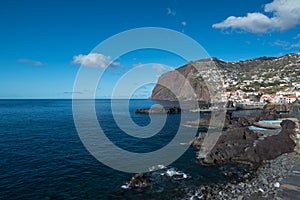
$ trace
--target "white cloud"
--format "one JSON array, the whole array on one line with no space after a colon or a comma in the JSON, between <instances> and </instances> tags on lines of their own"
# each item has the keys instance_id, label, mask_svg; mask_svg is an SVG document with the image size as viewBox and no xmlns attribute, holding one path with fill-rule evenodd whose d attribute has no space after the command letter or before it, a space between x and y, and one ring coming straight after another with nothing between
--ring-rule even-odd
<instances>
[{"instance_id":1,"label":"white cloud","mask_svg":"<svg viewBox=\"0 0 300 200\"><path fill-rule=\"evenodd\" d=\"M43 66L44 64L42 62L34 60L27 59L25 58L21 58L23 59L18 59L18 62L27 64L33 66Z\"/></svg>"},{"instance_id":2,"label":"white cloud","mask_svg":"<svg viewBox=\"0 0 300 200\"><path fill-rule=\"evenodd\" d=\"M167 70L168 69L164 66L160 64L154 64L153 66L153 70L154 69L159 72L163 72Z\"/></svg>"},{"instance_id":3,"label":"white cloud","mask_svg":"<svg viewBox=\"0 0 300 200\"><path fill-rule=\"evenodd\" d=\"M289 42L280 40L276 40L273 44L275 46L280 46L285 48L289 46L291 44Z\"/></svg>"},{"instance_id":4,"label":"white cloud","mask_svg":"<svg viewBox=\"0 0 300 200\"><path fill-rule=\"evenodd\" d=\"M186 20L185 22L184 20L181 24L182 26L186 26L187 24Z\"/></svg>"},{"instance_id":5,"label":"white cloud","mask_svg":"<svg viewBox=\"0 0 300 200\"><path fill-rule=\"evenodd\" d=\"M167 15L175 16L176 15L176 11L170 8L167 8Z\"/></svg>"},{"instance_id":6,"label":"white cloud","mask_svg":"<svg viewBox=\"0 0 300 200\"><path fill-rule=\"evenodd\" d=\"M222 22L221 23L213 24L212 28L226 29L228 28L241 30L254 33L265 33L273 31L284 31L292 28L300 24L300 0L272 0L274 1L264 6L264 13L271 13L273 17L269 17L262 13L257 12L253 13L248 13L246 16L242 17L231 16Z\"/></svg>"},{"instance_id":7,"label":"white cloud","mask_svg":"<svg viewBox=\"0 0 300 200\"><path fill-rule=\"evenodd\" d=\"M271 45L275 46L279 46L284 48L282 49L288 50L298 48L300 48L300 34L299 34L292 39L295 39L290 42L281 40L277 40L273 43Z\"/></svg>"},{"instance_id":8,"label":"white cloud","mask_svg":"<svg viewBox=\"0 0 300 200\"><path fill-rule=\"evenodd\" d=\"M158 72L164 72L169 71L175 69L172 67L167 67L161 64L150 64L136 63L138 64L134 64L133 67L136 68L142 68L153 67L151 68Z\"/></svg>"},{"instance_id":9,"label":"white cloud","mask_svg":"<svg viewBox=\"0 0 300 200\"><path fill-rule=\"evenodd\" d=\"M149 70L149 67L153 69L157 72L159 72L159 73L168 71L176 69L173 67L168 67L164 65L160 64L150 64L136 63L138 64L134 64L133 67L136 68L148 68Z\"/></svg>"},{"instance_id":10,"label":"white cloud","mask_svg":"<svg viewBox=\"0 0 300 200\"><path fill-rule=\"evenodd\" d=\"M297 43L291 44L290 48L292 49L293 48L300 48L300 39L297 40L299 41L295 42Z\"/></svg>"},{"instance_id":11,"label":"white cloud","mask_svg":"<svg viewBox=\"0 0 300 200\"><path fill-rule=\"evenodd\" d=\"M291 44L290 48L300 48L300 34L299 34L292 39L296 40L296 42L295 42L292 44Z\"/></svg>"},{"instance_id":12,"label":"white cloud","mask_svg":"<svg viewBox=\"0 0 300 200\"><path fill-rule=\"evenodd\" d=\"M73 59L72 64L79 65L81 65L85 67L91 67L104 68L108 66L114 68L121 67L120 63L114 62L112 62L112 60L110 56L102 55L104 54L95 53L91 53L87 55L80 54L76 56L73 57Z\"/></svg>"},{"instance_id":13,"label":"white cloud","mask_svg":"<svg viewBox=\"0 0 300 200\"><path fill-rule=\"evenodd\" d=\"M133 64L133 67L136 68L142 68L146 66L140 62L136 64Z\"/></svg>"},{"instance_id":14,"label":"white cloud","mask_svg":"<svg viewBox=\"0 0 300 200\"><path fill-rule=\"evenodd\" d=\"M296 39L300 38L300 34L298 34L298 35L293 38Z\"/></svg>"},{"instance_id":15,"label":"white cloud","mask_svg":"<svg viewBox=\"0 0 300 200\"><path fill-rule=\"evenodd\" d=\"M231 16L221 23L215 24L214 23L213 28L219 28L226 29L224 28L240 29L249 32L258 33L262 33L267 32L270 28L271 20L266 16L260 13L248 13L246 17L237 17Z\"/></svg>"}]
</instances>

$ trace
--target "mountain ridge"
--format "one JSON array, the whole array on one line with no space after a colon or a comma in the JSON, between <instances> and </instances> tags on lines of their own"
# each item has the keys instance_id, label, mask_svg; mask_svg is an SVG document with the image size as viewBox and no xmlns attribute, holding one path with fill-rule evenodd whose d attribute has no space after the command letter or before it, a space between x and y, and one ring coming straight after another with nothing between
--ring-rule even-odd
<instances>
[{"instance_id":1,"label":"mountain ridge","mask_svg":"<svg viewBox=\"0 0 300 200\"><path fill-rule=\"evenodd\" d=\"M300 82L300 53L291 53L278 57L269 57L265 56L251 59L232 62L224 61L214 57L193 61L174 70L163 74L159 77L158 81L152 92L150 99L157 100L176 100L180 99L187 100L210 100L210 95L208 89L202 76L207 74L207 72L215 67L216 71L220 74L220 77L211 77L222 79L222 86L226 91L231 90L256 91L264 92L266 91L277 92L274 90L285 89L291 82L291 78L295 82ZM185 92L188 82L194 90L193 94ZM179 71L181 75L177 75ZM280 88L276 87L280 85Z\"/></svg>"}]
</instances>

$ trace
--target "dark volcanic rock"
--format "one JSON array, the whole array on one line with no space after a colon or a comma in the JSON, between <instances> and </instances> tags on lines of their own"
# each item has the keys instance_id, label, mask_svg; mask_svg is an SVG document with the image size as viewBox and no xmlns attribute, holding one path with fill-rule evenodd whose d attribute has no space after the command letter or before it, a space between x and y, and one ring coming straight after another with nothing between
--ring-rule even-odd
<instances>
[{"instance_id":1,"label":"dark volcanic rock","mask_svg":"<svg viewBox=\"0 0 300 200\"><path fill-rule=\"evenodd\" d=\"M199 72L192 63L190 63L173 71L168 72L159 77L159 79L155 87L152 92L151 99L162 100L196 100L210 100L210 97L208 89L205 84L204 80L197 76L196 76ZM202 61L204 65L209 63L211 61ZM190 87L188 86L192 86L193 91L186 89Z\"/></svg>"},{"instance_id":2,"label":"dark volcanic rock","mask_svg":"<svg viewBox=\"0 0 300 200\"><path fill-rule=\"evenodd\" d=\"M292 110L292 105L288 104L266 104L264 107L259 119L262 120L272 120L280 118L279 112L288 112Z\"/></svg>"},{"instance_id":3,"label":"dark volcanic rock","mask_svg":"<svg viewBox=\"0 0 300 200\"><path fill-rule=\"evenodd\" d=\"M226 108L234 108L234 102L232 101L228 101L226 105Z\"/></svg>"},{"instance_id":4,"label":"dark volcanic rock","mask_svg":"<svg viewBox=\"0 0 300 200\"><path fill-rule=\"evenodd\" d=\"M277 112L276 106L274 105L275 106L268 104L266 105L265 105L259 119L262 120L275 120L279 118L280 116Z\"/></svg>"},{"instance_id":5,"label":"dark volcanic rock","mask_svg":"<svg viewBox=\"0 0 300 200\"><path fill-rule=\"evenodd\" d=\"M138 109L134 112L136 113L149 114L176 114L181 113L181 108L177 107L156 107L152 108L144 108Z\"/></svg>"},{"instance_id":6,"label":"dark volcanic rock","mask_svg":"<svg viewBox=\"0 0 300 200\"><path fill-rule=\"evenodd\" d=\"M238 126L250 126L254 124L252 123L259 121L259 117L256 115L250 115L246 117L239 117L239 119L237 125Z\"/></svg>"},{"instance_id":7,"label":"dark volcanic rock","mask_svg":"<svg viewBox=\"0 0 300 200\"><path fill-rule=\"evenodd\" d=\"M185 125L194 127L203 128L220 128L218 127L213 127L211 123L210 125L211 116L209 115L202 117L194 121L189 121L185 123ZM232 112L230 111L226 113L224 123L223 129L225 129L231 127L232 125L237 124L233 121L232 116ZM216 113L216 116L218 116L218 113Z\"/></svg>"},{"instance_id":8,"label":"dark volcanic rock","mask_svg":"<svg viewBox=\"0 0 300 200\"><path fill-rule=\"evenodd\" d=\"M288 154L284 154L280 156L273 160L263 162L263 164L258 168L254 168L250 169L246 175L240 180L234 180L223 184L203 185L197 188L195 192L187 195L192 199L225 199L248 200L253 200L262 199L267 200L280 199L277 194L280 193L280 188L281 182L292 170L295 163L295 153L290 153Z\"/></svg>"},{"instance_id":9,"label":"dark volcanic rock","mask_svg":"<svg viewBox=\"0 0 300 200\"><path fill-rule=\"evenodd\" d=\"M300 121L300 100L299 99L297 100L293 103L292 108L291 116L299 119Z\"/></svg>"},{"instance_id":10,"label":"dark volcanic rock","mask_svg":"<svg viewBox=\"0 0 300 200\"><path fill-rule=\"evenodd\" d=\"M282 128L281 132L277 135L267 137L263 140L257 140L258 136L256 132L251 131L245 127L233 128L222 133L217 143L209 154L204 158L199 158L199 162L204 165L213 165L220 164L228 162L244 162L259 165L262 161L266 160L270 160L275 158L284 153L293 152L295 144L291 137L294 133L295 123L288 120L284 120L281 124ZM199 149L201 148L201 141L193 141L193 146ZM196 140L203 140L203 136L196 138Z\"/></svg>"},{"instance_id":11,"label":"dark volcanic rock","mask_svg":"<svg viewBox=\"0 0 300 200\"><path fill-rule=\"evenodd\" d=\"M139 173L134 176L132 178L128 184L129 187L132 188L147 187L150 183L150 179L149 179L144 175L145 174Z\"/></svg>"}]
</instances>

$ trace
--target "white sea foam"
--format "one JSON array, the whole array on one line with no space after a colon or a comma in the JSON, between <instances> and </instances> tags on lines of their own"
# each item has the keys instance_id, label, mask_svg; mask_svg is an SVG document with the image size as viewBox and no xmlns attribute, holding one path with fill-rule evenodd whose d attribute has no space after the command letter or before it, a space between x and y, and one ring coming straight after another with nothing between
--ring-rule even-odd
<instances>
[{"instance_id":1,"label":"white sea foam","mask_svg":"<svg viewBox=\"0 0 300 200\"><path fill-rule=\"evenodd\" d=\"M128 184L126 185L122 185L121 188L124 189L129 189L129 185Z\"/></svg>"},{"instance_id":2,"label":"white sea foam","mask_svg":"<svg viewBox=\"0 0 300 200\"><path fill-rule=\"evenodd\" d=\"M161 175L165 175L169 177L175 177L173 178L177 180L184 179L188 178L188 175L182 172L178 171L174 170L176 169L170 168L172 169L168 169L165 173L161 173Z\"/></svg>"},{"instance_id":3,"label":"white sea foam","mask_svg":"<svg viewBox=\"0 0 300 200\"><path fill-rule=\"evenodd\" d=\"M166 166L162 165L155 165L157 166L153 166L149 168L150 173L151 172L160 170L165 169L166 169Z\"/></svg>"}]
</instances>

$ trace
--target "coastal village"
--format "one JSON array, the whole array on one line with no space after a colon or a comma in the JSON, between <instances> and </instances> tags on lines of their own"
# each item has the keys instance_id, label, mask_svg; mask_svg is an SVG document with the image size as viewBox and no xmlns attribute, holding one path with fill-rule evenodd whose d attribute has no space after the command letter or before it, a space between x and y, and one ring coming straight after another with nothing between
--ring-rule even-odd
<instances>
[{"instance_id":1,"label":"coastal village","mask_svg":"<svg viewBox=\"0 0 300 200\"><path fill-rule=\"evenodd\" d=\"M290 54L277 58L272 58L266 57L245 61L226 63L226 67L219 71L223 80L222 84L223 88L226 92L226 96L221 98L224 101L231 101L241 108L244 105L250 105L262 106L268 103L282 104L293 103L300 98L300 53L295 54ZM223 64L222 61L215 61L218 67ZM244 69L235 66L243 64L246 69Z\"/></svg>"}]
</instances>

